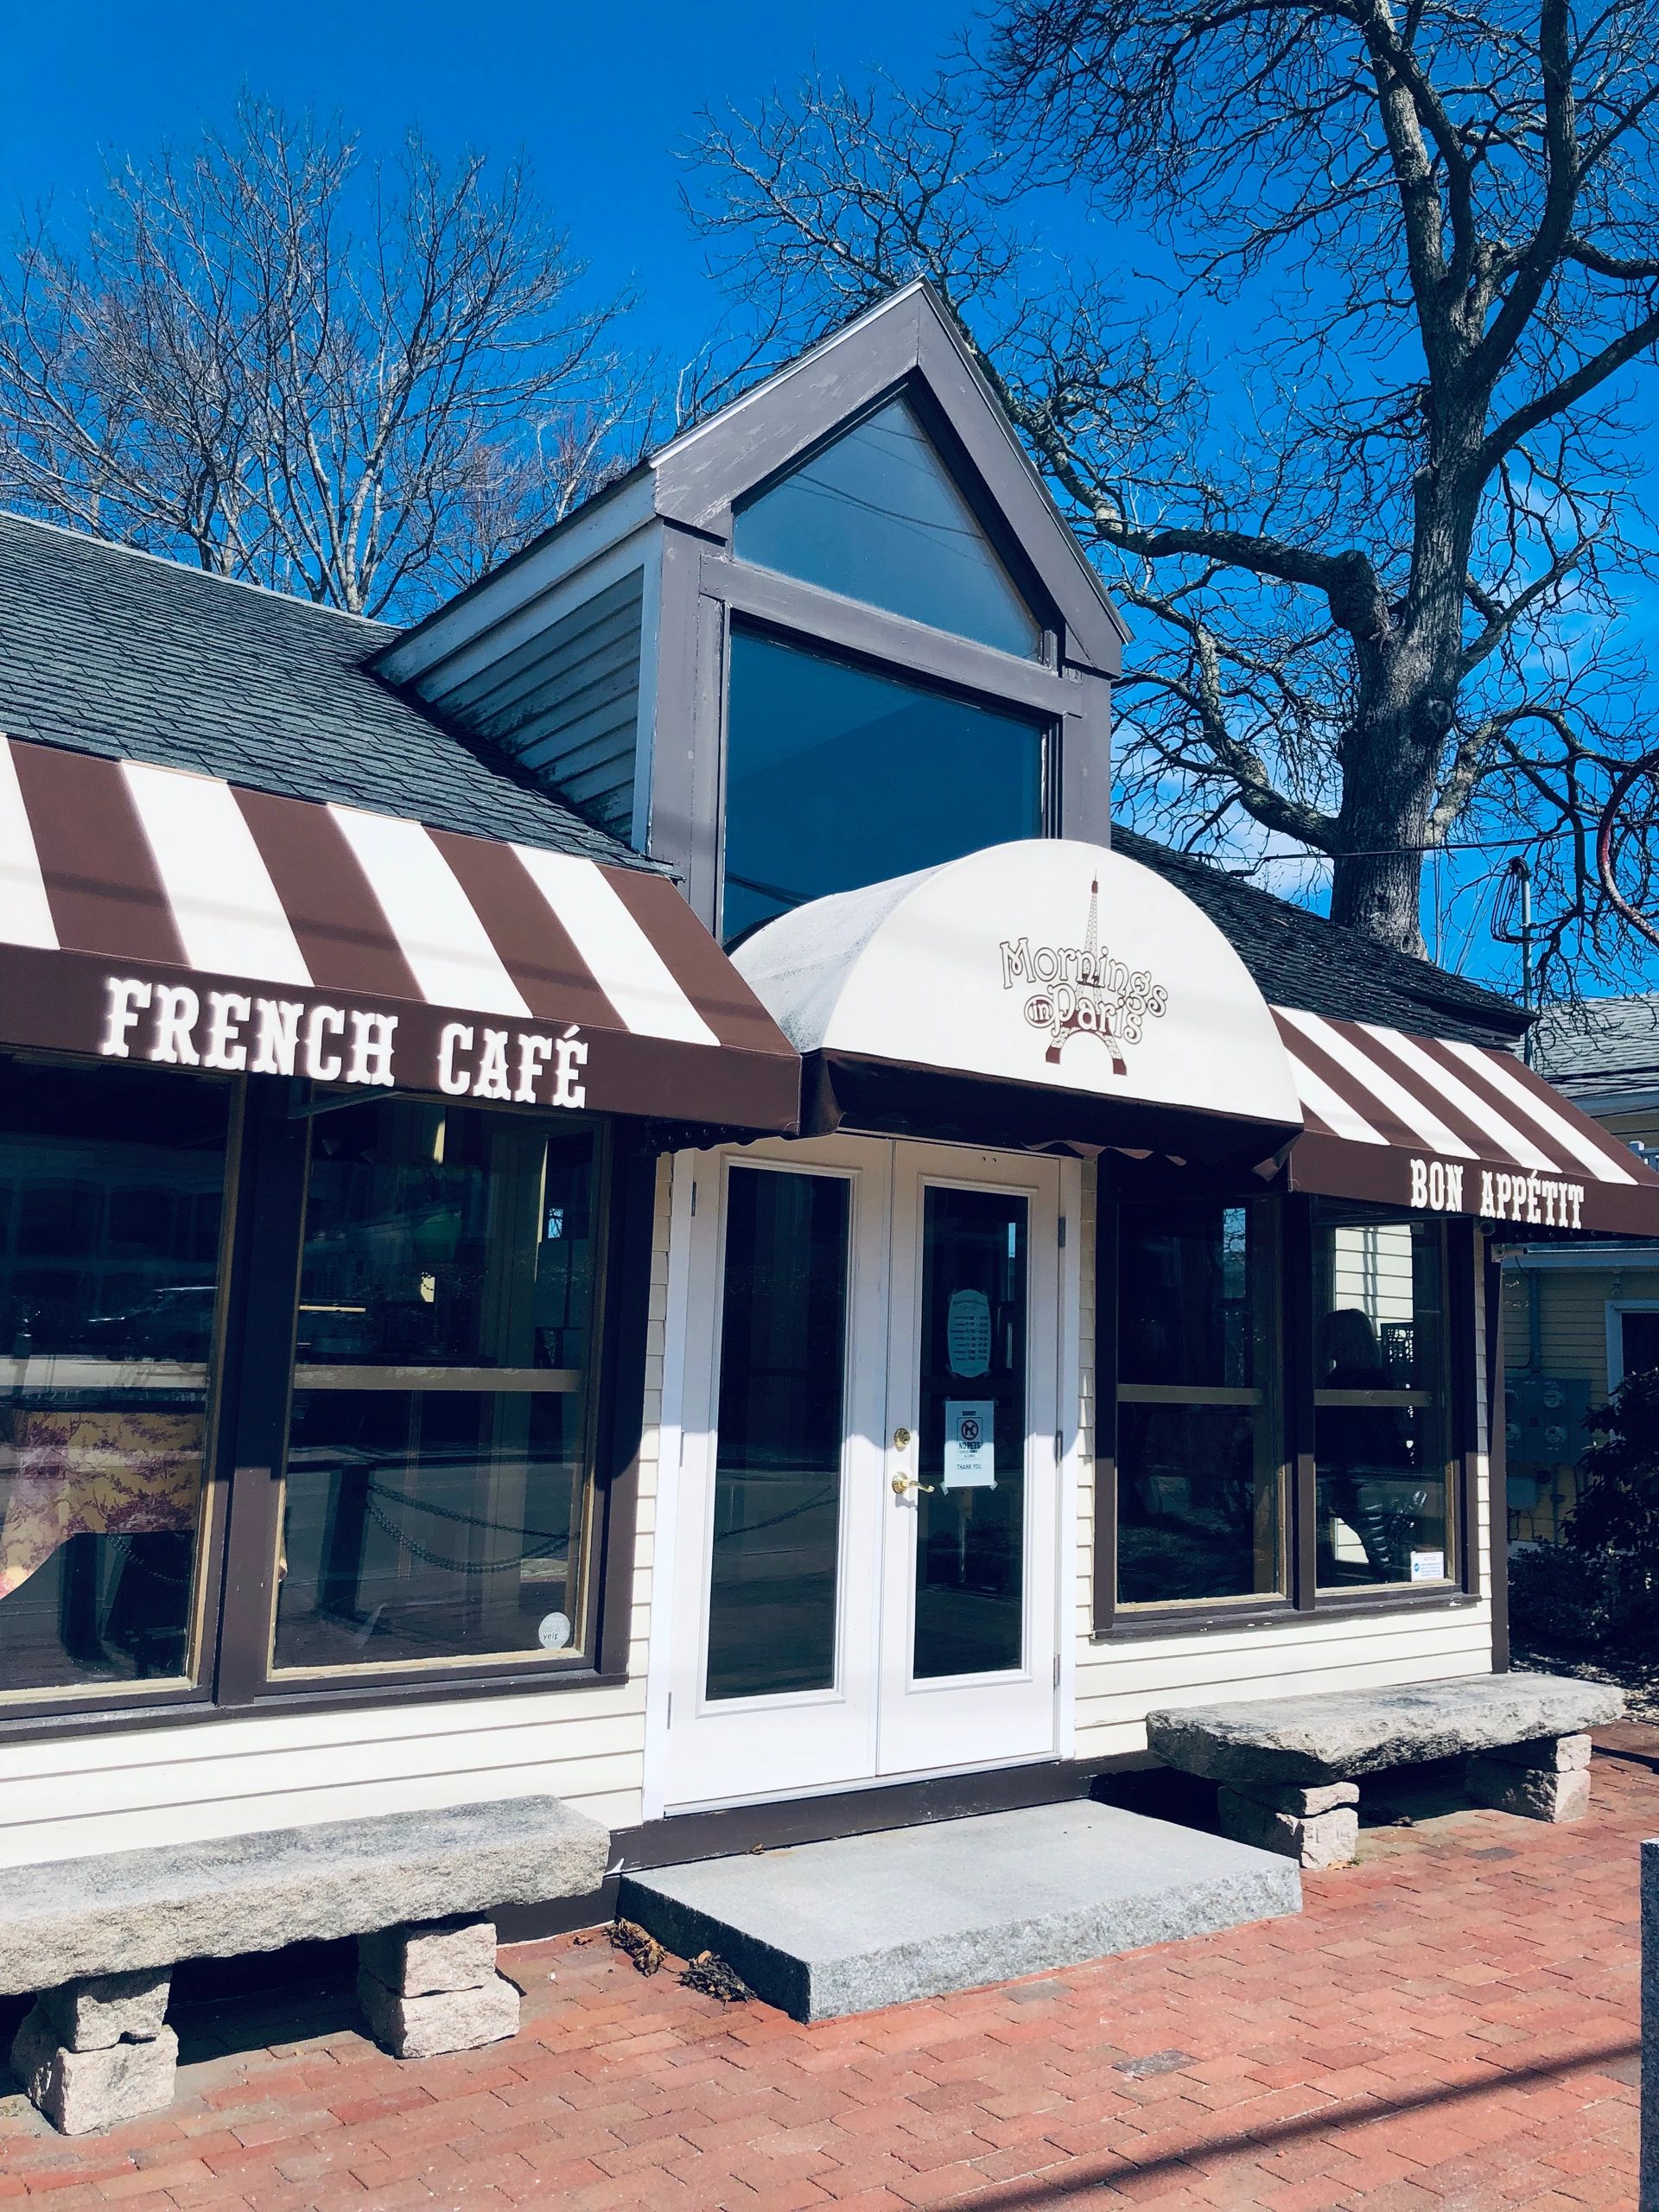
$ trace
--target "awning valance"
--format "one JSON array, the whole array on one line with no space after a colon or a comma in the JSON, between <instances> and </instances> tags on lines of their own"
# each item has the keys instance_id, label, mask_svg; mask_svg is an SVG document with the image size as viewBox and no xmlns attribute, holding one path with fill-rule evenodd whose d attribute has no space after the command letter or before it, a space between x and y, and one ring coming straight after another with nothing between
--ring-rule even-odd
<instances>
[{"instance_id":1,"label":"awning valance","mask_svg":"<svg viewBox=\"0 0 1659 2212\"><path fill-rule=\"evenodd\" d=\"M1196 1160L1254 1162L1301 1127L1301 1110L1274 1018L1242 960L1214 923L1176 887L1139 863L1089 843L1044 838L996 846L917 874L815 900L767 923L733 953L735 963L808 1064L804 1127L820 1133L839 1127L899 1130L1023 1146L1152 1146Z\"/></svg>"},{"instance_id":2,"label":"awning valance","mask_svg":"<svg viewBox=\"0 0 1659 2212\"><path fill-rule=\"evenodd\" d=\"M183 771L0 738L0 1044L470 1098L559 1106L767 1131L792 1130L798 1111L798 1057L668 880L518 843L491 842L371 811L271 795Z\"/></svg>"},{"instance_id":3,"label":"awning valance","mask_svg":"<svg viewBox=\"0 0 1659 2212\"><path fill-rule=\"evenodd\" d=\"M1481 1218L1527 1234L1552 1230L1649 1236L1659 1233L1659 1173L1511 1054L1473 1044L1411 1035L1386 1027L1280 1007L1274 1010L1293 1068L1306 1129L1288 1152L1287 1179L1290 1188Z\"/></svg>"}]
</instances>

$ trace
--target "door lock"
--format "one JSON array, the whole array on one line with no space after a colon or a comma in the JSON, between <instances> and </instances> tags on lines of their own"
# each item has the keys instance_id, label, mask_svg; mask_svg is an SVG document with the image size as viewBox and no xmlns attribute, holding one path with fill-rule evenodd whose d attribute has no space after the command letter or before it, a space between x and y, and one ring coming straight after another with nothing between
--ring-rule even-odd
<instances>
[{"instance_id":1,"label":"door lock","mask_svg":"<svg viewBox=\"0 0 1659 2212\"><path fill-rule=\"evenodd\" d=\"M908 1428L901 1427L894 1430L893 1442L895 1448L901 1451L906 1449L912 1441L912 1433Z\"/></svg>"},{"instance_id":2,"label":"door lock","mask_svg":"<svg viewBox=\"0 0 1659 2212\"><path fill-rule=\"evenodd\" d=\"M925 1493L931 1493L937 1491L938 1485L922 1483L914 1478L900 1474L893 1477L892 1480L892 1488L895 1496L902 1497L908 1492L913 1491Z\"/></svg>"}]
</instances>

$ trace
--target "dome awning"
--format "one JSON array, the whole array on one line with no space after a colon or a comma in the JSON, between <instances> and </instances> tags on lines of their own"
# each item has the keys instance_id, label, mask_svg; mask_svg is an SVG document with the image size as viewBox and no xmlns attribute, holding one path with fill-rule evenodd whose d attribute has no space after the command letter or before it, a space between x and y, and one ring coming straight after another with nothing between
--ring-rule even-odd
<instances>
[{"instance_id":1,"label":"dome awning","mask_svg":"<svg viewBox=\"0 0 1659 2212\"><path fill-rule=\"evenodd\" d=\"M734 965L809 1064L804 1128L821 1134L841 1126L1055 1148L1147 1147L1194 1160L1258 1162L1301 1130L1304 1120L1289 1058L1271 1011L1236 952L1209 917L1172 883L1138 863L1090 843L1049 838L1009 842L901 878L813 901L767 923L733 952Z\"/></svg>"}]
</instances>

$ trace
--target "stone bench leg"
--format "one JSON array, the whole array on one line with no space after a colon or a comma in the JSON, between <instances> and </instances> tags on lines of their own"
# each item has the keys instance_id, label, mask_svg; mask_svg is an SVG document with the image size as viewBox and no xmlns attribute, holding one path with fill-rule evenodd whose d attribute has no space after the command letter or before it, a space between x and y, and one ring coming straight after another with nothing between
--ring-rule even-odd
<instances>
[{"instance_id":1,"label":"stone bench leg","mask_svg":"<svg viewBox=\"0 0 1659 2212\"><path fill-rule=\"evenodd\" d=\"M80 1979L42 1993L18 2030L10 2057L12 2068L31 2101L62 2133L78 2135L163 2109L174 2098L178 2045L175 2033L164 2024L170 1987L170 1968Z\"/></svg>"},{"instance_id":2,"label":"stone bench leg","mask_svg":"<svg viewBox=\"0 0 1659 2212\"><path fill-rule=\"evenodd\" d=\"M1553 1822L1576 1821L1585 1816L1589 1806L1592 1739L1587 1733L1548 1738L1469 1756L1466 1770L1469 1790L1480 1804L1522 1816Z\"/></svg>"},{"instance_id":3,"label":"stone bench leg","mask_svg":"<svg viewBox=\"0 0 1659 2212\"><path fill-rule=\"evenodd\" d=\"M1268 1784L1249 1789L1222 1785L1217 1796L1222 1833L1233 1840L1289 1856L1310 1871L1322 1871L1349 1865L1357 1855L1358 1786L1350 1781L1306 1788Z\"/></svg>"},{"instance_id":4,"label":"stone bench leg","mask_svg":"<svg viewBox=\"0 0 1659 2212\"><path fill-rule=\"evenodd\" d=\"M398 2058L418 2058L464 2050L514 2036L519 2025L520 1993L496 1967L497 1937L493 1922L478 1917L457 1917L380 1930L359 1938L358 1996L376 2040Z\"/></svg>"}]
</instances>

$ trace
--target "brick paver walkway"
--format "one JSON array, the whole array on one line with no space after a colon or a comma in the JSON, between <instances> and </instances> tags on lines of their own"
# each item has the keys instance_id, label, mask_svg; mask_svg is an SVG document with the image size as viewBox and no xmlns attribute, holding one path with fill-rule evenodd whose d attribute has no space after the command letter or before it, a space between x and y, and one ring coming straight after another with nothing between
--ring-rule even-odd
<instances>
[{"instance_id":1,"label":"brick paver walkway","mask_svg":"<svg viewBox=\"0 0 1659 2212\"><path fill-rule=\"evenodd\" d=\"M1631 1761L1598 1757L1592 1819L1554 1831L1482 1811L1369 1833L1357 1869L1309 1880L1305 1915L983 1992L807 2029L755 2005L722 2009L663 1974L645 1980L597 1940L566 1939L505 1955L528 1993L524 2031L512 2043L447 2059L398 2065L347 2028L181 2069L180 2101L169 2113L78 2144L54 2138L18 2098L0 2106L0 2198L47 2196L54 2212L250 2207L260 2212L396 2212L527 2205L891 2212L969 2200L986 2212L1039 2212L1071 2204L1408 2212L1566 2211L1635 2204L1637 2042L1637 1842L1659 1829L1659 1773Z\"/></svg>"}]
</instances>

